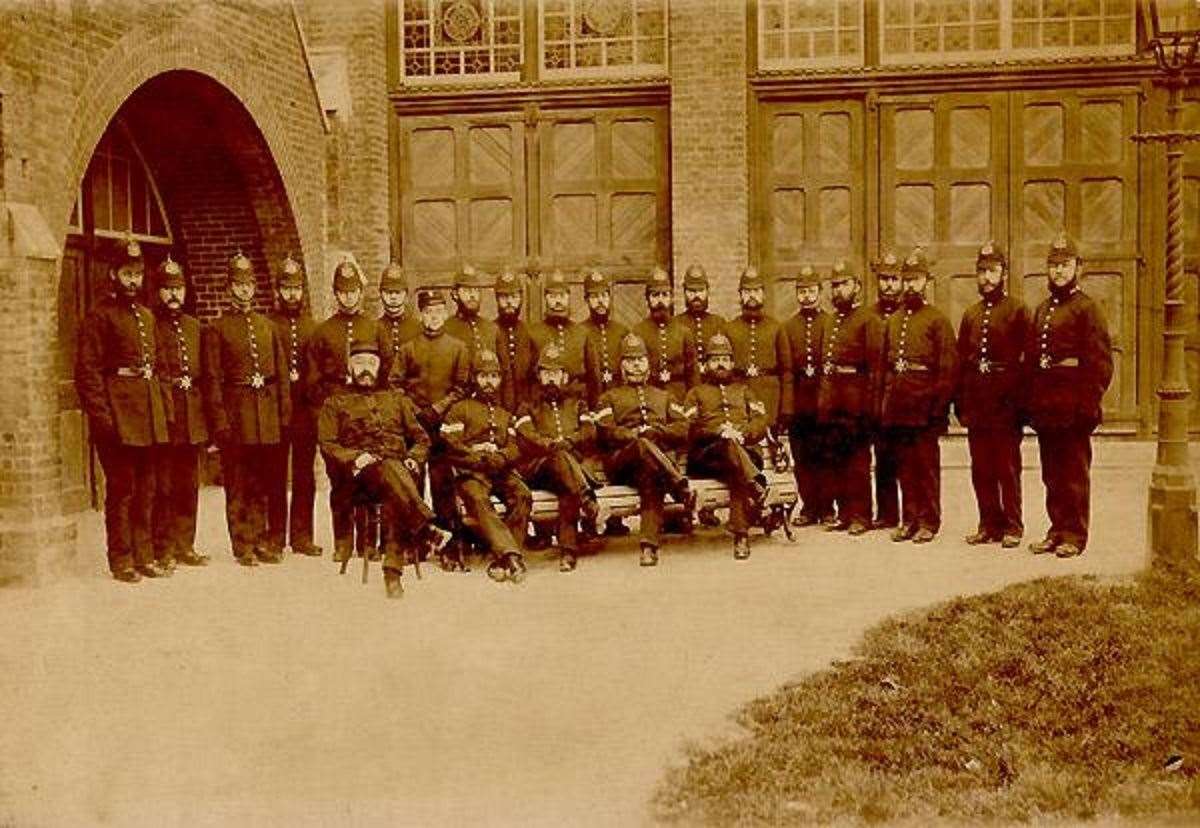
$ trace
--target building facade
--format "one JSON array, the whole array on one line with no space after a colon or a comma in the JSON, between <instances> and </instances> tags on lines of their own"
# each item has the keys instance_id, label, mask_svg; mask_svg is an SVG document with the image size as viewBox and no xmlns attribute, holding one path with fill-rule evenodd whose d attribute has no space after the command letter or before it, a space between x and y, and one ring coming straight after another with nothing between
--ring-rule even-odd
<instances>
[{"instance_id":1,"label":"building facade","mask_svg":"<svg viewBox=\"0 0 1200 828\"><path fill-rule=\"evenodd\" d=\"M76 327L105 279L111 254L128 233L141 240L152 264L169 252L187 268L193 310L205 319L219 313L225 260L241 249L260 272L260 304L271 304L271 268L288 253L303 261L316 314L329 309L329 272L344 255L353 255L373 279L389 258L401 260L416 284L445 284L460 265L528 270L530 310L536 313L538 273L600 267L616 279L616 313L628 321L642 313L641 281L654 265L704 264L714 282L714 309L732 312L740 268L754 264L771 280L770 310L781 317L794 312L791 282L804 262L825 268L843 256L861 268L882 249L924 245L936 261L935 301L955 319L974 298L974 250L992 239L1011 253L1010 290L1033 304L1044 295L1044 250L1060 227L1079 239L1086 262L1086 288L1105 308L1117 350L1117 374L1106 401L1106 429L1146 437L1156 425L1154 388L1161 358L1165 185L1162 149L1133 143L1132 134L1166 125L1165 96L1145 47L1145 12L1135 0L514 0L304 0L300 2L31 0L0 5L0 223L0 316L6 328L0 379L0 579L37 579L74 551L76 516L97 503L96 471L71 377ZM1200 152L1192 145L1184 165L1189 318L1196 319ZM1193 388L1200 379L1200 344L1193 329L1188 342ZM1200 105L1190 91L1183 120L1200 127Z\"/></svg>"}]
</instances>

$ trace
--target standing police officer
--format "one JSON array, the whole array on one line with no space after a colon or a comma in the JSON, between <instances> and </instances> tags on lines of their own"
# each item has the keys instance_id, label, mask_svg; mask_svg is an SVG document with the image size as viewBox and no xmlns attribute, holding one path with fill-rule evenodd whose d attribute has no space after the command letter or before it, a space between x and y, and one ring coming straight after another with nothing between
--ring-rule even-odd
<instances>
[{"instance_id":1,"label":"standing police officer","mask_svg":"<svg viewBox=\"0 0 1200 828\"><path fill-rule=\"evenodd\" d=\"M1029 382L1027 404L1029 421L1037 434L1050 528L1044 539L1029 546L1035 554L1055 553L1060 559L1081 555L1086 548L1090 510L1091 435L1102 419L1101 402L1113 376L1112 347L1107 323L1098 305L1078 287L1083 263L1073 242L1062 233L1051 245L1047 259L1050 296L1038 306L1025 344L1025 360Z\"/></svg>"},{"instance_id":2,"label":"standing police officer","mask_svg":"<svg viewBox=\"0 0 1200 828\"><path fill-rule=\"evenodd\" d=\"M541 355L549 345L553 344L559 352L559 360L567 376L566 394L586 402L588 390L587 368L589 364L587 335L585 329L570 319L570 287L563 272L556 269L546 276L543 286L544 311L542 320L530 325L529 333L534 347L535 360L540 360ZM536 385L539 380L536 369L529 379L530 385Z\"/></svg>"},{"instance_id":3,"label":"standing police officer","mask_svg":"<svg viewBox=\"0 0 1200 828\"><path fill-rule=\"evenodd\" d=\"M668 391L676 401L682 401L688 391L697 384L699 374L696 363L696 345L688 323L673 315L673 294L669 275L663 268L655 267L644 287L649 315L632 329L646 344L650 360L650 384Z\"/></svg>"},{"instance_id":4,"label":"standing police officer","mask_svg":"<svg viewBox=\"0 0 1200 828\"><path fill-rule=\"evenodd\" d=\"M705 347L708 341L718 333L727 334L727 319L709 311L709 281L705 269L700 264L691 264L685 271L683 285L685 309L675 317L690 330L696 350L696 358L697 372L701 377L706 370Z\"/></svg>"},{"instance_id":5,"label":"standing police officer","mask_svg":"<svg viewBox=\"0 0 1200 828\"><path fill-rule=\"evenodd\" d=\"M497 354L500 361L502 378L499 399L508 411L515 412L520 404L528 398L531 378L536 357L534 344L530 336L528 324L520 317L523 301L522 283L516 273L506 269L496 279L494 288L497 306L498 347Z\"/></svg>"},{"instance_id":6,"label":"standing police officer","mask_svg":"<svg viewBox=\"0 0 1200 828\"><path fill-rule=\"evenodd\" d=\"M379 321L383 329L385 348L383 355L387 357L389 366L394 361L401 346L421 333L421 324L414 314L409 311L409 289L406 275L399 264L391 262L384 269L381 275L379 287L382 310Z\"/></svg>"},{"instance_id":7,"label":"standing police officer","mask_svg":"<svg viewBox=\"0 0 1200 828\"><path fill-rule=\"evenodd\" d=\"M793 525L806 526L821 522L832 515L832 477L835 470L830 468L825 451L826 435L818 423L818 396L822 375L823 341L829 326L829 314L820 309L820 277L811 265L804 265L799 272L795 287L799 311L782 326L790 352L793 380L793 399L788 434L794 462L794 471L801 507L793 520Z\"/></svg>"},{"instance_id":8,"label":"standing police officer","mask_svg":"<svg viewBox=\"0 0 1200 828\"><path fill-rule=\"evenodd\" d=\"M882 427L879 421L879 395L876 393L872 424L872 445L874 454L875 518L871 525L872 529L895 529L900 524L899 499L899 488L897 476L897 451L890 431ZM901 305L903 287L900 273L901 265L899 257L891 251L886 251L871 265L877 280L878 297L872 309L880 323L881 329L886 330L889 319Z\"/></svg>"},{"instance_id":9,"label":"standing police officer","mask_svg":"<svg viewBox=\"0 0 1200 828\"><path fill-rule=\"evenodd\" d=\"M457 309L455 315L448 318L445 324L446 333L458 339L468 346L468 356L472 361L476 354L484 350L495 352L499 345L498 330L496 323L481 317L480 313L484 275L467 264L456 275L454 286L451 291L451 297L456 304Z\"/></svg>"},{"instance_id":10,"label":"standing police officer","mask_svg":"<svg viewBox=\"0 0 1200 828\"><path fill-rule=\"evenodd\" d=\"M589 363L587 367L589 405L594 407L602 394L621 383L619 367L620 353L623 340L628 330L624 325L611 319L612 290L609 278L597 270L591 270L584 277L584 293L589 312L589 318L581 323L586 334L587 346L585 353Z\"/></svg>"},{"instance_id":11,"label":"standing police officer","mask_svg":"<svg viewBox=\"0 0 1200 828\"><path fill-rule=\"evenodd\" d=\"M755 267L746 267L740 275L738 292L741 309L740 315L726 323L727 335L734 350L734 364L739 367L742 377L757 399L765 405L769 428L777 428L781 418L790 419L792 400L792 378L791 352L779 323L764 312L765 282Z\"/></svg>"}]
</instances>

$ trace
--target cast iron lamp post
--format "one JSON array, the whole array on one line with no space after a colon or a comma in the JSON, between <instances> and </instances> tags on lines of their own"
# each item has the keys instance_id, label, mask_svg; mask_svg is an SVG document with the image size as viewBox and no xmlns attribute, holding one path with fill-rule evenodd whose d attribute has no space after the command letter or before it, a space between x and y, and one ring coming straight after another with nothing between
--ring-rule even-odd
<instances>
[{"instance_id":1,"label":"cast iron lamp post","mask_svg":"<svg viewBox=\"0 0 1200 828\"><path fill-rule=\"evenodd\" d=\"M1196 481L1190 464L1188 440L1189 406L1184 341L1188 326L1185 315L1182 223L1183 143L1200 139L1200 134L1181 130L1182 89L1188 82L1188 71L1195 65L1200 41L1200 0L1149 0L1151 47L1163 76L1159 83L1168 90L1168 131L1144 132L1133 136L1134 141L1166 144L1167 156L1167 204L1162 378L1156 391L1160 401L1156 460L1150 482L1148 504L1148 550L1151 564L1175 558L1194 558L1197 554Z\"/></svg>"}]
</instances>

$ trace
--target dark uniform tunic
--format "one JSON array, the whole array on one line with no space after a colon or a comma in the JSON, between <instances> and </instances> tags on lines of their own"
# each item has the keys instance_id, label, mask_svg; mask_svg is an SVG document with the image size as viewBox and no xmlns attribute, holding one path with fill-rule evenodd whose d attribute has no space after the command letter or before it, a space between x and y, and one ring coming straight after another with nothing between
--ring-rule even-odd
<instances>
[{"instance_id":1,"label":"dark uniform tunic","mask_svg":"<svg viewBox=\"0 0 1200 828\"><path fill-rule=\"evenodd\" d=\"M699 380L696 344L688 325L674 316L660 323L651 318L644 319L632 329L645 343L648 351L650 367L650 384L668 391L676 401L682 401L688 390L696 386Z\"/></svg>"},{"instance_id":2,"label":"dark uniform tunic","mask_svg":"<svg viewBox=\"0 0 1200 828\"><path fill-rule=\"evenodd\" d=\"M712 337L718 334L724 334L728 336L727 326L728 322L724 317L707 311L695 314L689 310L685 310L674 317L677 322L687 328L691 334L695 347L695 356L698 377L702 380L707 369L705 349L707 344Z\"/></svg>"},{"instance_id":3,"label":"dark uniform tunic","mask_svg":"<svg viewBox=\"0 0 1200 828\"><path fill-rule=\"evenodd\" d=\"M1030 324L1027 308L1018 300L1002 295L995 299L984 299L966 309L960 323L957 346L959 376L955 393L955 410L960 423L967 428L972 480L979 511L978 531L997 540L1008 534L1019 537L1023 534L1021 494L1021 430L1019 401L1024 397L1022 353Z\"/></svg>"},{"instance_id":4,"label":"dark uniform tunic","mask_svg":"<svg viewBox=\"0 0 1200 828\"><path fill-rule=\"evenodd\" d=\"M529 399L533 369L536 360L535 346L530 336L529 327L523 320L517 319L510 322L502 316L497 322L498 330L498 348L497 353L501 366L502 382L500 392L500 401L507 410L515 412L524 401Z\"/></svg>"},{"instance_id":5,"label":"dark uniform tunic","mask_svg":"<svg viewBox=\"0 0 1200 828\"><path fill-rule=\"evenodd\" d=\"M447 319L444 328L446 333L458 339L467 345L469 358L473 361L477 353L481 350L489 350L497 353L500 345L498 328L497 323L483 318L476 314L472 316L465 316L460 313Z\"/></svg>"},{"instance_id":6,"label":"dark uniform tunic","mask_svg":"<svg viewBox=\"0 0 1200 828\"><path fill-rule=\"evenodd\" d=\"M900 519L899 504L899 490L896 451L892 433L880 426L878 408L881 401L880 395L876 393L875 410L872 425L872 445L874 453L875 526L890 527L898 525ZM880 322L882 329L886 331L887 322L898 306L898 302L886 302L881 299L870 308Z\"/></svg>"},{"instance_id":7,"label":"dark uniform tunic","mask_svg":"<svg viewBox=\"0 0 1200 828\"><path fill-rule=\"evenodd\" d=\"M1028 391L1024 399L1028 420L1037 433L1050 530L1047 537L1057 543L1071 543L1081 549L1086 548L1090 510L1091 434L1102 420L1101 403L1113 375L1112 345L1107 323L1098 305L1078 288L1064 299L1053 296L1039 304L1027 337L1024 352Z\"/></svg>"},{"instance_id":8,"label":"dark uniform tunic","mask_svg":"<svg viewBox=\"0 0 1200 828\"><path fill-rule=\"evenodd\" d=\"M636 488L640 498L640 541L658 548L661 541L664 494L671 493L678 499L683 499L686 479L668 452L685 444L689 425L683 406L672 398L667 391L647 385L621 385L606 391L600 398L594 415L606 473L611 482Z\"/></svg>"},{"instance_id":9,"label":"dark uniform tunic","mask_svg":"<svg viewBox=\"0 0 1200 828\"><path fill-rule=\"evenodd\" d=\"M810 522L818 522L832 514L832 488L830 478L832 470L826 460L825 433L818 423L818 391L821 383L824 333L828 326L829 314L815 308L800 311L783 325L783 331L790 354L793 393L788 434L794 462L794 472L801 504L801 514Z\"/></svg>"},{"instance_id":10,"label":"dark uniform tunic","mask_svg":"<svg viewBox=\"0 0 1200 828\"><path fill-rule=\"evenodd\" d=\"M317 448L316 416L310 405L306 381L307 348L317 326L308 313L283 311L270 315L277 335L284 345L289 375L291 382L292 418L275 458L275 474L287 478L290 454L291 480L291 495L286 543L298 552L313 548L313 522L315 494L315 460Z\"/></svg>"},{"instance_id":11,"label":"dark uniform tunic","mask_svg":"<svg viewBox=\"0 0 1200 828\"><path fill-rule=\"evenodd\" d=\"M153 468L155 491L153 525L156 558L165 561L194 552L198 503L200 450L209 442L209 433L203 407L202 390L202 361L200 323L194 316L160 307L157 316L159 361L163 388L171 397L172 417L168 425L169 442L160 449Z\"/></svg>"},{"instance_id":12,"label":"dark uniform tunic","mask_svg":"<svg viewBox=\"0 0 1200 828\"><path fill-rule=\"evenodd\" d=\"M727 529L736 536L748 532L752 504L765 493L766 479L761 473L762 459L756 445L764 439L768 426L766 408L745 384L735 382L725 385L705 383L690 390L685 398L684 409L691 422L689 432L688 474L692 477L711 477L724 483L730 490L730 515ZM721 436L721 430L728 423L742 432L744 441L740 443Z\"/></svg>"},{"instance_id":13,"label":"dark uniform tunic","mask_svg":"<svg viewBox=\"0 0 1200 828\"><path fill-rule=\"evenodd\" d=\"M153 314L139 303L111 297L99 302L81 323L75 369L75 384L105 476L105 520L108 562L112 573L152 563L154 552L152 525L154 502L154 478L146 473L153 465L153 447L168 441L169 395L165 395L160 377L163 370L157 350L157 328Z\"/></svg>"},{"instance_id":14,"label":"dark uniform tunic","mask_svg":"<svg viewBox=\"0 0 1200 828\"><path fill-rule=\"evenodd\" d=\"M888 320L882 379L881 426L889 432L897 451L899 485L903 496L902 515L905 526L937 533L941 524L939 435L945 431L955 375L955 337L949 321L941 311L924 302L916 309L907 303Z\"/></svg>"},{"instance_id":15,"label":"dark uniform tunic","mask_svg":"<svg viewBox=\"0 0 1200 828\"><path fill-rule=\"evenodd\" d=\"M391 316L385 313L378 319L384 334L385 350L388 357L389 364L395 360L402 345L420 335L422 331L422 322L410 313L406 312L395 316ZM381 372L381 376L387 375Z\"/></svg>"},{"instance_id":16,"label":"dark uniform tunic","mask_svg":"<svg viewBox=\"0 0 1200 828\"><path fill-rule=\"evenodd\" d=\"M457 402L447 413L441 429L445 461L454 468L455 488L467 518L491 554L520 552L527 530L532 501L531 492L515 470L519 453L513 428L514 416L496 402L473 397ZM491 502L493 492L505 507L505 516L502 521Z\"/></svg>"},{"instance_id":17,"label":"dark uniform tunic","mask_svg":"<svg viewBox=\"0 0 1200 828\"><path fill-rule=\"evenodd\" d=\"M336 472L331 475L330 505L335 525L349 525L356 505L381 501L389 507L384 512L392 522L395 535L413 542L424 533L434 515L422 498L414 478L403 462L410 459L421 465L426 459L430 440L419 422L413 405L401 391L386 389L363 389L353 386L329 399L321 411L318 422L319 445L327 465ZM401 570L404 562L398 544L386 549L384 568ZM365 451L380 460L355 473L354 462Z\"/></svg>"},{"instance_id":18,"label":"dark uniform tunic","mask_svg":"<svg viewBox=\"0 0 1200 828\"><path fill-rule=\"evenodd\" d=\"M859 523L865 528L871 523L870 425L875 406L874 396L878 385L876 372L880 357L883 336L882 325L868 308L856 306L848 310L836 309L829 319L823 337L823 355L818 395L818 421L824 432L827 451L828 477L840 524Z\"/></svg>"},{"instance_id":19,"label":"dark uniform tunic","mask_svg":"<svg viewBox=\"0 0 1200 828\"><path fill-rule=\"evenodd\" d=\"M529 325L529 333L533 348L533 358L528 379L530 387L536 387L538 383L536 364L546 346L551 343L555 344L562 354L561 358L568 377L566 393L586 402L588 390L587 368L595 360L587 354L589 347L587 332L582 325L564 318L556 319L551 318Z\"/></svg>"},{"instance_id":20,"label":"dark uniform tunic","mask_svg":"<svg viewBox=\"0 0 1200 828\"><path fill-rule=\"evenodd\" d=\"M579 398L566 396L559 400L547 399L539 389L533 401L524 406L514 424L522 459L517 469L531 488L544 489L556 494L559 506L558 543L562 552L573 553L578 548L577 525L584 498L593 496L594 484L584 467L582 457L595 443L595 428L584 402Z\"/></svg>"},{"instance_id":21,"label":"dark uniform tunic","mask_svg":"<svg viewBox=\"0 0 1200 828\"><path fill-rule=\"evenodd\" d=\"M741 316L731 320L726 325L727 333L733 347L735 368L758 399L766 406L769 425L774 428L781 418L790 419L792 400L792 378L791 352L781 326L776 320L761 313L744 312Z\"/></svg>"},{"instance_id":22,"label":"dark uniform tunic","mask_svg":"<svg viewBox=\"0 0 1200 828\"><path fill-rule=\"evenodd\" d=\"M587 359L586 372L588 389L587 398L589 405L595 407L601 395L621 383L620 362L621 341L629 331L625 326L610 319L600 323L594 317L590 317L580 324L586 333L587 347L584 354Z\"/></svg>"},{"instance_id":23,"label":"dark uniform tunic","mask_svg":"<svg viewBox=\"0 0 1200 828\"><path fill-rule=\"evenodd\" d=\"M327 398L349 386L348 359L351 345L357 342L373 342L378 347L381 361L380 376L386 378L390 369L392 358L384 327L379 320L357 313L346 313L340 310L316 327L305 350L304 383L314 418Z\"/></svg>"},{"instance_id":24,"label":"dark uniform tunic","mask_svg":"<svg viewBox=\"0 0 1200 828\"><path fill-rule=\"evenodd\" d=\"M210 324L203 332L205 394L209 424L222 453L222 469L225 477L227 522L235 556L242 557L264 552L280 554L284 543L286 519L286 480L273 472L273 454L277 451L291 418L291 384L286 350L269 319L260 313L229 311Z\"/></svg>"}]
</instances>

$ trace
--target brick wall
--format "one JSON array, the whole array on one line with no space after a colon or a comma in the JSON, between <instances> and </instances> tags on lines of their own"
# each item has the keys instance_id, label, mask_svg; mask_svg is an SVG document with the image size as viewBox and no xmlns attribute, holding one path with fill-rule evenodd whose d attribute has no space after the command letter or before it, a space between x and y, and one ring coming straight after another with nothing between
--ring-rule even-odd
<instances>
[{"instance_id":1,"label":"brick wall","mask_svg":"<svg viewBox=\"0 0 1200 828\"><path fill-rule=\"evenodd\" d=\"M746 5L722 0L676 0L670 4L672 223L673 262L677 282L689 263L703 263L713 284L711 302L715 312L730 313L735 307L738 272L748 261L749 201L747 130L748 116Z\"/></svg>"}]
</instances>

